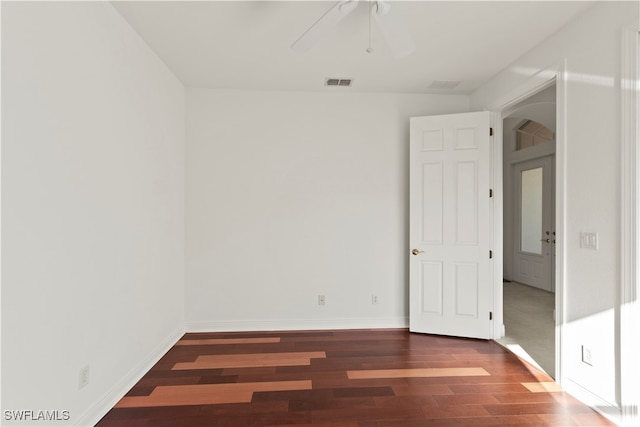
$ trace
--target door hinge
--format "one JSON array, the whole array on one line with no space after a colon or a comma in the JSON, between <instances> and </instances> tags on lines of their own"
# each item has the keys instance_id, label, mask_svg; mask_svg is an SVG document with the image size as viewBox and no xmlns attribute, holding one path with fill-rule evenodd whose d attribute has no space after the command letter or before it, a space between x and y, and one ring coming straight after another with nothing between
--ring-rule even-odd
<instances>
[{"instance_id":1,"label":"door hinge","mask_svg":"<svg viewBox=\"0 0 640 427\"><path fill-rule=\"evenodd\" d=\"M493 129L494 128L490 127L489 134L489 136L493 136L494 132L493 133Z\"/></svg>"},{"instance_id":2,"label":"door hinge","mask_svg":"<svg viewBox=\"0 0 640 427\"><path fill-rule=\"evenodd\" d=\"M493 314L491 311L489 314L489 320L493 320Z\"/></svg>"},{"instance_id":3,"label":"door hinge","mask_svg":"<svg viewBox=\"0 0 640 427\"><path fill-rule=\"evenodd\" d=\"M493 253L491 249L489 252L489 258L492 259L493 257Z\"/></svg>"},{"instance_id":4,"label":"door hinge","mask_svg":"<svg viewBox=\"0 0 640 427\"><path fill-rule=\"evenodd\" d=\"M492 198L493 196L493 190L491 189L489 189L489 197Z\"/></svg>"}]
</instances>

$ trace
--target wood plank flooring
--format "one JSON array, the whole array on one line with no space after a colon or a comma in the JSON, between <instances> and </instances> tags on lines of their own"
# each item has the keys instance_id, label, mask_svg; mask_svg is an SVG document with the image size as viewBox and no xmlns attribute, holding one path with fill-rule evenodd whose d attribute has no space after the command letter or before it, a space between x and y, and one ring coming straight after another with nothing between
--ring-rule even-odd
<instances>
[{"instance_id":1,"label":"wood plank flooring","mask_svg":"<svg viewBox=\"0 0 640 427\"><path fill-rule=\"evenodd\" d=\"M492 341L464 339L410 333L406 330L337 330L333 331L306 331L186 334L128 393L96 426L103 427L223 426L262 427L318 427L527 426L614 426L610 422L560 389L546 374L525 363Z\"/></svg>"}]
</instances>

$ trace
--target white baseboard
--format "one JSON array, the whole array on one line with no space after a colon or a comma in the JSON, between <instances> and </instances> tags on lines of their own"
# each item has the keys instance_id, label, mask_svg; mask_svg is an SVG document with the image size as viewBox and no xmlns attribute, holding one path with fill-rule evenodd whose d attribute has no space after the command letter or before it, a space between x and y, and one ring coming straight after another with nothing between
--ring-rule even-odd
<instances>
[{"instance_id":1,"label":"white baseboard","mask_svg":"<svg viewBox=\"0 0 640 427\"><path fill-rule=\"evenodd\" d=\"M268 320L251 320L247 321L241 320L217 321L194 321L186 323L186 332L222 332L245 331L265 331L288 330L316 330L339 329L372 329L395 328L407 328L409 324L408 318L404 317L397 318L348 318L326 319L290 319Z\"/></svg>"},{"instance_id":2,"label":"white baseboard","mask_svg":"<svg viewBox=\"0 0 640 427\"><path fill-rule=\"evenodd\" d=\"M140 380L181 337L185 332L183 328L182 327L170 334L168 338L147 355L143 360L134 367L119 381L100 399L77 419L73 421L73 426L93 426L112 409L117 402Z\"/></svg>"},{"instance_id":3,"label":"white baseboard","mask_svg":"<svg viewBox=\"0 0 640 427\"><path fill-rule=\"evenodd\" d=\"M617 425L620 425L622 420L620 407L617 404L609 402L601 398L574 381L565 378L561 385L564 390L582 402L598 412Z\"/></svg>"}]
</instances>

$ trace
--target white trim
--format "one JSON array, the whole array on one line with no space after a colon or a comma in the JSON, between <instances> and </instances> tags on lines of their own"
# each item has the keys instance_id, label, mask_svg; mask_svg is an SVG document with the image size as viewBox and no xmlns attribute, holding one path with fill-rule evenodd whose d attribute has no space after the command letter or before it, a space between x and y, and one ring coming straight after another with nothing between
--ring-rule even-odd
<instances>
[{"instance_id":1,"label":"white trim","mask_svg":"<svg viewBox=\"0 0 640 427\"><path fill-rule=\"evenodd\" d=\"M2 220L2 200L4 199L1 192L2 184L2 176L4 176L2 172L2 148L3 146L0 142L0 290L3 289L2 277L4 277L2 273L2 260L4 259L2 256L2 242L4 242L2 235L3 224L6 224ZM2 351L0 351L0 367L6 366L2 362ZM2 119L0 116L0 136L3 135L2 130ZM4 330L2 327L2 322L1 318L5 316L0 316L0 331ZM3 307L2 302L2 292L0 292L0 307ZM2 8L0 4L0 22L2 22ZM2 100L2 86L0 83L0 100ZM0 82L2 82L2 71L0 66ZM0 399L0 407L1 405L3 410L5 408ZM0 32L0 47L2 37ZM2 388L0 383L0 398L1 396L1 390Z\"/></svg>"},{"instance_id":2,"label":"white trim","mask_svg":"<svg viewBox=\"0 0 640 427\"><path fill-rule=\"evenodd\" d=\"M622 30L621 108L621 258L620 323L620 403L622 410L622 423L626 426L638 425L640 418L639 410L640 402L640 369L637 363L637 356L640 352L637 335L640 328L640 307L638 302L640 281L638 256L640 255L639 220L640 185L638 173L640 166L640 153L636 146L640 141L640 122L637 117L640 112L640 81L640 55L639 28L636 26Z\"/></svg>"},{"instance_id":3,"label":"white trim","mask_svg":"<svg viewBox=\"0 0 640 427\"><path fill-rule=\"evenodd\" d=\"M560 65L542 70L532 76L524 83L493 102L484 108L486 110L500 112L503 116L511 111L508 111L520 102L545 89L552 86L560 74L564 75L566 67L564 63Z\"/></svg>"},{"instance_id":4,"label":"white trim","mask_svg":"<svg viewBox=\"0 0 640 427\"><path fill-rule=\"evenodd\" d=\"M621 416L620 409L615 402L609 402L603 399L579 384L569 379L566 379L562 387L566 392L603 415L616 424L620 424Z\"/></svg>"},{"instance_id":5,"label":"white trim","mask_svg":"<svg viewBox=\"0 0 640 427\"><path fill-rule=\"evenodd\" d=\"M397 328L408 328L410 320L406 317L399 317L397 318L345 318L323 319L293 319L257 320L199 321L187 322L186 327L186 332L221 332L254 331L297 330L318 330L341 329L374 329Z\"/></svg>"},{"instance_id":6,"label":"white trim","mask_svg":"<svg viewBox=\"0 0 640 427\"><path fill-rule=\"evenodd\" d=\"M497 339L502 338L505 334L505 329L503 315L503 294L502 290L503 270L503 255L504 250L503 243L503 205L504 201L503 174L503 153L502 144L503 138L502 119L500 113L491 110L491 125L494 130L493 138L491 141L491 158L493 173L490 179L493 190L493 241L494 261L492 264L492 274L494 278L493 297L494 322L493 323L493 339Z\"/></svg>"},{"instance_id":7,"label":"white trim","mask_svg":"<svg viewBox=\"0 0 640 427\"><path fill-rule=\"evenodd\" d=\"M555 193L555 224L557 237L556 244L555 285L556 304L555 311L556 333L555 342L556 354L555 367L556 381L561 385L564 380L564 371L563 367L564 361L563 354L567 354L565 349L563 336L566 319L566 271L565 267L567 234L566 219L566 205L567 183L566 173L567 167L567 138L566 134L567 130L566 121L567 113L566 109L567 103L567 72L566 61L559 67L556 79L556 154L555 177L556 184Z\"/></svg>"},{"instance_id":8,"label":"white trim","mask_svg":"<svg viewBox=\"0 0 640 427\"><path fill-rule=\"evenodd\" d=\"M135 366L109 390L80 416L76 419L72 419L72 425L77 426L93 426L112 409L115 405L177 342L183 336L185 332L183 328L179 328L172 333L159 345L152 351L139 363Z\"/></svg>"},{"instance_id":9,"label":"white trim","mask_svg":"<svg viewBox=\"0 0 640 427\"><path fill-rule=\"evenodd\" d=\"M517 151L509 153L509 155L505 157L505 165L513 165L518 163L525 162L530 160L547 156L551 155L555 155L556 149L556 145L555 141L551 141L546 143L531 147L524 150Z\"/></svg>"},{"instance_id":10,"label":"white trim","mask_svg":"<svg viewBox=\"0 0 640 427\"><path fill-rule=\"evenodd\" d=\"M551 86L556 83L556 159L555 218L557 238L555 279L556 289L556 304L555 363L556 381L561 385L564 379L562 365L563 358L562 335L565 322L565 272L566 210L565 206L566 180L566 91L567 72L566 60L560 64L540 71L516 88L489 105L485 109L499 113L496 125L497 135L502 142L502 116L518 103L535 94ZM503 238L502 209L504 194L502 177L503 159L503 150L495 149L493 158L495 191L497 199L493 209L500 209L500 212L494 212L494 217L499 218L501 222L495 228L495 236L496 242L502 242ZM496 269L494 273L496 313L497 317L495 337L502 337L504 327L503 322L502 299L497 296L503 293L502 279L503 271ZM501 243L496 249L496 259L502 259L504 255Z\"/></svg>"}]
</instances>

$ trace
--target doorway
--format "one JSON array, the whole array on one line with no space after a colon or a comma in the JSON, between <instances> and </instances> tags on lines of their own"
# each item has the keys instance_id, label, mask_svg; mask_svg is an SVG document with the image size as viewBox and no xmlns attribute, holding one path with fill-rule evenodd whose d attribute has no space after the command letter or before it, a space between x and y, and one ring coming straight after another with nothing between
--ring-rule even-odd
<instances>
[{"instance_id":1,"label":"doorway","mask_svg":"<svg viewBox=\"0 0 640 427\"><path fill-rule=\"evenodd\" d=\"M420 332L475 337L490 336L514 350L508 341L513 325L506 321L506 313L515 306L506 297L504 278L511 284L514 222L512 165L551 155L552 172L557 165L558 171L550 186L556 190L557 226L557 269L551 278L556 277L557 294L524 285L528 289L543 292L552 299L548 315L542 316L552 324L548 336L552 346L545 353L552 360L542 369L561 382L563 313L564 235L564 116L565 94L564 69L559 67L534 76L526 84L486 108L489 119L485 124L466 125L454 123L452 129L442 127L440 123L415 126L416 122L431 119L427 117L412 118L411 126L410 185L410 330ZM485 171L483 167L474 166L476 160L467 159L453 168L445 166L442 158L420 163L421 153L460 151L473 151L478 145L476 136L484 134L493 136L492 124L498 126L497 143L504 137L504 149L491 149L492 164L488 192L485 185L462 185L463 191L445 191L441 184L447 178L452 184L476 181L477 175L471 171ZM413 316L440 315L444 307L456 316L489 321L487 331L481 335L468 333L468 328L454 333L448 326L456 322L445 322L445 330L434 330L413 326ZM488 272L480 268L481 262L457 261L451 253L444 261L427 254L427 245L442 246L444 230L455 230L452 241L461 247L476 248L478 253L488 255ZM493 199L491 213L482 223L488 227L469 226L479 224L477 216L473 221L460 216L474 210L456 209L445 216L446 203L464 206L476 206L476 200ZM476 290L470 294L493 298L492 306L497 312L477 310L480 305L468 303L467 292L462 289ZM458 283L451 288L455 290L444 303L444 279L445 261L450 263L445 267ZM499 240L467 239L480 230L488 231ZM475 280L488 274L495 293L490 289L480 292L477 285L486 281ZM436 120L455 121L468 113L430 118ZM527 328L523 338L532 338L532 325L527 320L519 319ZM455 143L451 147L445 143L453 134ZM493 197L491 182L498 189L497 197ZM556 156L556 116L559 151ZM517 129L530 135L518 138ZM525 343L518 340L513 345L521 347ZM530 306L531 298L525 298L525 302ZM556 85L558 97L556 109ZM503 121L500 127L496 119Z\"/></svg>"},{"instance_id":2,"label":"doorway","mask_svg":"<svg viewBox=\"0 0 640 427\"><path fill-rule=\"evenodd\" d=\"M555 84L524 99L503 113L503 186L504 190L503 237L503 320L505 335L499 341L521 357L545 371L552 377L556 378L555 295L555 249L556 245L555 216L555 144L556 122L556 89Z\"/></svg>"}]
</instances>

